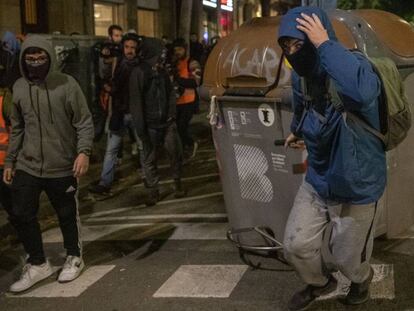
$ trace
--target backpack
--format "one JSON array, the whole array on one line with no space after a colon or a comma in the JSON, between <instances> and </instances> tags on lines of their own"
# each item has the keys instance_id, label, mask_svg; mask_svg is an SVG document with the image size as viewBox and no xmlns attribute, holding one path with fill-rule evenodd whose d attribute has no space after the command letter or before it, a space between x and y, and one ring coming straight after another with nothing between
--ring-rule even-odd
<instances>
[{"instance_id":1,"label":"backpack","mask_svg":"<svg viewBox=\"0 0 414 311\"><path fill-rule=\"evenodd\" d=\"M390 58L384 57L368 58L374 71L379 77L381 84L381 92L379 102L380 132L355 114L350 112L345 112L342 101L333 84L334 83L330 83L329 92L332 97L332 103L338 111L346 114L346 116L362 126L366 130L380 139L383 143L385 151L391 150L398 146L406 137L411 126L412 119L411 114L411 105L408 101L405 92L403 81L395 63Z\"/></svg>"}]
</instances>

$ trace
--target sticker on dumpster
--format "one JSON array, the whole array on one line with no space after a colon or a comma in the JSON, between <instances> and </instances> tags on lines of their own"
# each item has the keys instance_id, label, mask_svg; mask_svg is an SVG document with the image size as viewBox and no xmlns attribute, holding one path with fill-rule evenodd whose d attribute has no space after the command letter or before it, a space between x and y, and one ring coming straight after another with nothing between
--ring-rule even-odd
<instances>
[{"instance_id":1,"label":"sticker on dumpster","mask_svg":"<svg viewBox=\"0 0 414 311\"><path fill-rule=\"evenodd\" d=\"M240 111L240 116L242 125L246 125L247 123L246 112L242 111L241 113Z\"/></svg>"},{"instance_id":2,"label":"sticker on dumpster","mask_svg":"<svg viewBox=\"0 0 414 311\"><path fill-rule=\"evenodd\" d=\"M283 154L271 153L273 169L277 172L289 173L288 172L288 170L286 168L286 155Z\"/></svg>"},{"instance_id":3,"label":"sticker on dumpster","mask_svg":"<svg viewBox=\"0 0 414 311\"><path fill-rule=\"evenodd\" d=\"M259 106L258 113L259 120L260 120L262 124L268 127L272 126L274 123L275 119L275 115L273 110L271 106L267 104L263 104Z\"/></svg>"},{"instance_id":4,"label":"sticker on dumpster","mask_svg":"<svg viewBox=\"0 0 414 311\"><path fill-rule=\"evenodd\" d=\"M232 111L228 111L228 114L229 122L231 130L237 130L239 129L239 125L236 123L238 123L237 120L236 113L235 113Z\"/></svg>"}]
</instances>

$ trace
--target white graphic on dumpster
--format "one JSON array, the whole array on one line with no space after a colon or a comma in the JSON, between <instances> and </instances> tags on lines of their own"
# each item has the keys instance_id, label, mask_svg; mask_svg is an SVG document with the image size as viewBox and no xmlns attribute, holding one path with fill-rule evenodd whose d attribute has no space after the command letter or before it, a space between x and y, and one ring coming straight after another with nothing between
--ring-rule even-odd
<instances>
[{"instance_id":1,"label":"white graphic on dumpster","mask_svg":"<svg viewBox=\"0 0 414 311\"><path fill-rule=\"evenodd\" d=\"M236 161L242 198L264 203L271 202L273 198L273 188L270 179L265 175L268 171L269 167L268 162L263 151L256 147L236 144L235 143L234 148Z\"/></svg>"},{"instance_id":2,"label":"white graphic on dumpster","mask_svg":"<svg viewBox=\"0 0 414 311\"><path fill-rule=\"evenodd\" d=\"M275 120L275 115L273 110L271 106L267 104L263 104L259 106L258 111L258 116L261 123L266 126L269 127L273 125Z\"/></svg>"},{"instance_id":3,"label":"white graphic on dumpster","mask_svg":"<svg viewBox=\"0 0 414 311\"><path fill-rule=\"evenodd\" d=\"M225 70L229 65L231 69L230 76L247 75L262 76L266 77L268 83L273 83L276 75L280 59L275 50L269 47L251 49L245 48L239 49L240 44L236 44L225 60L223 66ZM279 84L282 85L290 81L291 71L286 66L282 66L282 71ZM241 59L243 54L244 54L249 50L251 57L247 57L247 59L242 63ZM242 59L246 59L245 55Z\"/></svg>"}]
</instances>

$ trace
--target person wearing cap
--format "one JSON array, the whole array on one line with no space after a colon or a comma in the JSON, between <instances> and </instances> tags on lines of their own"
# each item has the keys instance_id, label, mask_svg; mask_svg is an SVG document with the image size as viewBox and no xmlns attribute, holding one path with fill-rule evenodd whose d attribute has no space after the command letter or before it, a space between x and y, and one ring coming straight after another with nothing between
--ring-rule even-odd
<instances>
[{"instance_id":1,"label":"person wearing cap","mask_svg":"<svg viewBox=\"0 0 414 311\"><path fill-rule=\"evenodd\" d=\"M127 130L131 130L135 138L139 145L141 144L136 132L131 113L130 114L129 83L130 75L132 71L139 63L137 52L141 39L138 35L131 33L127 33L122 40L122 47L123 55L117 63L112 81L112 89L111 93L112 99L112 112L109 123L109 130L106 149L100 180L97 185L93 185L88 189L92 193L103 195L109 195L114 178L118 152L122 147L123 138Z\"/></svg>"},{"instance_id":2,"label":"person wearing cap","mask_svg":"<svg viewBox=\"0 0 414 311\"><path fill-rule=\"evenodd\" d=\"M31 35L23 43L19 59L20 69L23 77L17 80L13 87L13 101L11 117L11 131L7 153L4 165L3 182L12 186L12 203L11 215L15 229L27 255L27 259L19 280L10 286L10 291L14 293L22 292L55 273L44 254L40 227L37 217L41 192L45 192L57 214L66 250L66 260L57 280L62 283L69 282L77 278L83 270L82 248L80 222L78 208L78 179L87 173L94 134L92 118L85 98L79 85L74 78L58 71L55 52L50 42L38 35Z\"/></svg>"},{"instance_id":3,"label":"person wearing cap","mask_svg":"<svg viewBox=\"0 0 414 311\"><path fill-rule=\"evenodd\" d=\"M188 54L188 45L184 39L178 38L173 43L174 54L176 62L176 64L174 80L178 87L178 97L176 102L177 106L176 120L178 132L184 149L190 150L190 158L193 158L196 154L198 147L198 142L194 141L190 133L190 123L194 113L198 110L198 98L197 89L201 80L201 66L197 61L190 58Z\"/></svg>"},{"instance_id":4,"label":"person wearing cap","mask_svg":"<svg viewBox=\"0 0 414 311\"><path fill-rule=\"evenodd\" d=\"M298 7L289 11L281 20L278 42L293 69L292 78L294 114L291 126L291 133L286 140L286 147L300 148L303 139L308 153L306 176L297 194L286 225L284 240L284 255L306 284L305 288L295 293L289 303L289 310L305 310L317 297L336 291L337 283L332 271L338 270L351 281L350 289L342 302L351 305L361 304L369 300L369 288L374 273L370 265L376 220L380 214L378 202L384 191L386 183L386 171L385 152L382 142L359 124L345 117L347 112L351 112L380 130L379 110L380 80L366 56L359 52L349 51L338 42L332 25L326 13L317 7ZM333 262L326 262L322 250L324 239L328 239ZM340 111L333 103L333 88L341 99L343 106ZM332 233L328 236L327 228L332 224Z\"/></svg>"}]
</instances>

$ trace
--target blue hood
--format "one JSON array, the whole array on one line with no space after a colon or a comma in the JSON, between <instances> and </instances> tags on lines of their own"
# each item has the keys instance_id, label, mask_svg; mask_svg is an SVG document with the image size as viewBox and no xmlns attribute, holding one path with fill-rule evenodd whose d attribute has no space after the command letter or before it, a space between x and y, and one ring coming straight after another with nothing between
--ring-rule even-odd
<instances>
[{"instance_id":1,"label":"blue hood","mask_svg":"<svg viewBox=\"0 0 414 311\"><path fill-rule=\"evenodd\" d=\"M13 55L17 55L19 52L20 48L20 44L15 35L12 33L8 31L4 34L4 35L2 39L3 50L7 51L8 52Z\"/></svg>"},{"instance_id":2,"label":"blue hood","mask_svg":"<svg viewBox=\"0 0 414 311\"><path fill-rule=\"evenodd\" d=\"M278 40L282 37L290 37L302 40L305 40L307 37L305 33L297 29L298 21L297 23L296 18L302 18L300 13L304 13L310 16L315 13L318 16L328 33L329 39L332 40L337 41L335 33L331 23L325 11L317 7L297 7L290 10L282 18L279 29L279 33Z\"/></svg>"}]
</instances>

